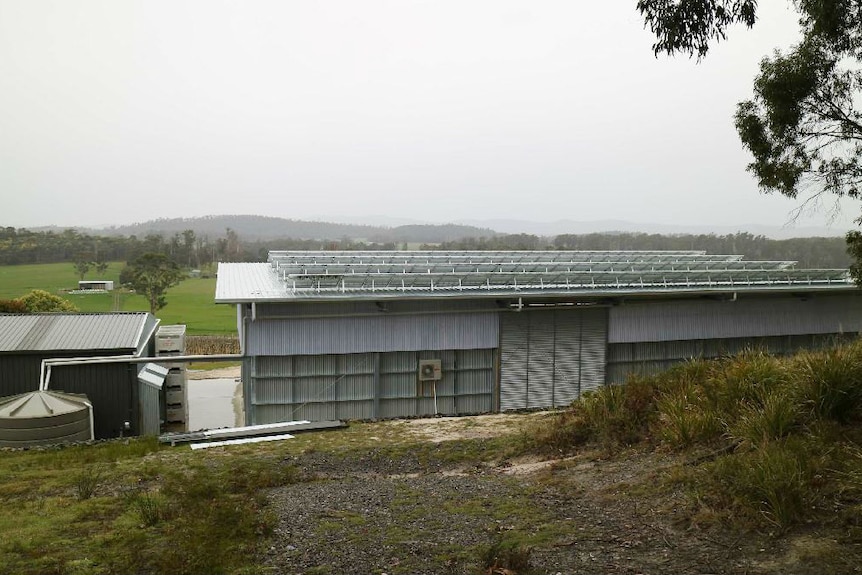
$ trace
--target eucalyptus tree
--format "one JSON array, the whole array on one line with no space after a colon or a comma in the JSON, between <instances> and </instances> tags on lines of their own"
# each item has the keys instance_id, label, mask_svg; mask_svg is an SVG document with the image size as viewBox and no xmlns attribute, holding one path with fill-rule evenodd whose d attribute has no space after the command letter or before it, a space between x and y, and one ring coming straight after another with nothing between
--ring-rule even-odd
<instances>
[{"instance_id":1,"label":"eucalyptus tree","mask_svg":"<svg viewBox=\"0 0 862 575\"><path fill-rule=\"evenodd\" d=\"M829 197L862 198L862 113L859 108L862 91L862 3L857 0L793 0L792 5L798 14L802 40L786 51L776 50L761 61L759 73L753 83L753 98L738 103L734 121L740 140L753 157L747 168L756 178L762 191L779 193L806 203ZM637 8L656 37L654 52L704 58L713 43L725 40L730 27L735 24L751 27L757 23L757 0L639 0ZM847 233L848 249L856 262L850 269L858 283L862 282L862 232L854 230Z\"/></svg>"}]
</instances>

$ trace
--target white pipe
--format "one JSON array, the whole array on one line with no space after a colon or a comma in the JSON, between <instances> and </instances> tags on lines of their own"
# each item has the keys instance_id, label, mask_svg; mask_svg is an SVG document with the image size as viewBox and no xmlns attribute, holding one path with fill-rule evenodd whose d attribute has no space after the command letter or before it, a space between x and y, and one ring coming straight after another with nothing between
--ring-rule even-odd
<instances>
[{"instance_id":1,"label":"white pipe","mask_svg":"<svg viewBox=\"0 0 862 575\"><path fill-rule=\"evenodd\" d=\"M90 429L91 441L95 441L94 428L94 411L93 406L91 402L87 401L86 404L89 410L90 425Z\"/></svg>"},{"instance_id":2,"label":"white pipe","mask_svg":"<svg viewBox=\"0 0 862 575\"><path fill-rule=\"evenodd\" d=\"M162 320L156 319L152 328L149 333L145 339L137 339L145 344L146 344L152 341L152 338L160 324ZM143 351L143 349L136 348L136 352L135 355L139 356Z\"/></svg>"},{"instance_id":3,"label":"white pipe","mask_svg":"<svg viewBox=\"0 0 862 575\"><path fill-rule=\"evenodd\" d=\"M40 390L47 390L49 385L52 366L88 365L93 364L127 363L131 364L148 363L168 363L206 361L227 361L244 359L242 354L224 354L222 355L197 355L175 356L141 357L132 355L116 356L104 356L69 358L52 358L43 360L43 366L47 371L40 383Z\"/></svg>"}]
</instances>

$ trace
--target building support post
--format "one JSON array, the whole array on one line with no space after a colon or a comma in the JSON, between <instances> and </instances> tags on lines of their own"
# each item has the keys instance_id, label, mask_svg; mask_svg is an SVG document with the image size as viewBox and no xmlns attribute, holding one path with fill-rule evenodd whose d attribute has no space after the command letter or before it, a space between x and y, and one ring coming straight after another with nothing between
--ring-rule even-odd
<instances>
[{"instance_id":1,"label":"building support post","mask_svg":"<svg viewBox=\"0 0 862 575\"><path fill-rule=\"evenodd\" d=\"M380 418L380 398L381 392L380 387L381 383L380 368L380 352L376 352L372 354L373 370L373 397L372 418L376 420Z\"/></svg>"}]
</instances>

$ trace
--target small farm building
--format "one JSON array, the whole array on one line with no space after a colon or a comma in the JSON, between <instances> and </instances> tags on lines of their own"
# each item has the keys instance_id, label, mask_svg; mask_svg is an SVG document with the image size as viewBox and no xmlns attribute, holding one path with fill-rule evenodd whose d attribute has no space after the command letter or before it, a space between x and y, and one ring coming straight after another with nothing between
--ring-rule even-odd
<instances>
[{"instance_id":1,"label":"small farm building","mask_svg":"<svg viewBox=\"0 0 862 575\"><path fill-rule=\"evenodd\" d=\"M119 313L47 314L0 314L0 398L39 390L41 382L47 380L47 390L86 395L93 405L95 438L106 438L143 433L145 418L152 419L155 412L156 426L151 432L158 433L158 395L143 397L138 376L144 365L114 360L110 358L145 358L153 355L154 334L159 322L150 313ZM142 408L142 401L150 402ZM51 365L49 378L47 365Z\"/></svg>"},{"instance_id":2,"label":"small farm building","mask_svg":"<svg viewBox=\"0 0 862 575\"><path fill-rule=\"evenodd\" d=\"M713 255L698 251L572 252L286 252L271 252L267 263L220 263L215 302L236 305L243 360L243 387L247 423L258 424L299 419L364 419L436 414L463 414L566 405L586 391L610 383L623 382L630 372L654 372L691 357L715 357L756 345L779 354L857 335L862 329L862 297L845 270L796 270L794 262L746 261L739 255Z\"/></svg>"},{"instance_id":3,"label":"small farm building","mask_svg":"<svg viewBox=\"0 0 862 575\"><path fill-rule=\"evenodd\" d=\"M83 291L112 291L114 288L114 282L111 280L80 280L78 283L78 290Z\"/></svg>"}]
</instances>

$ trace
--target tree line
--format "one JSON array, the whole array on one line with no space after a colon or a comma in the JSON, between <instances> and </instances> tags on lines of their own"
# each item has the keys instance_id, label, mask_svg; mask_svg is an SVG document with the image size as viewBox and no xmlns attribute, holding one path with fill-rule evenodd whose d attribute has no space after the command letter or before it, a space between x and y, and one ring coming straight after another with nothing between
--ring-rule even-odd
<instances>
[{"instance_id":1,"label":"tree line","mask_svg":"<svg viewBox=\"0 0 862 575\"><path fill-rule=\"evenodd\" d=\"M142 238L134 236L99 236L68 230L58 233L51 231L40 232L8 227L0 229L0 264L50 263L71 262L81 274L100 269L104 261L132 261L147 253L163 254L180 266L193 269L208 266L220 261L264 261L270 250L383 250L406 249L406 244L356 241L346 237L336 240L282 239L246 241L229 227L222 236L215 238L188 230L170 235L149 234ZM807 268L847 268L851 261L844 238L798 238L778 240L748 233L722 235L701 234L591 233L587 234L565 234L549 237L526 234L503 234L486 237L474 237L434 244L422 244L422 249L481 250L702 250L712 254L742 254L749 260L792 260Z\"/></svg>"},{"instance_id":2,"label":"tree line","mask_svg":"<svg viewBox=\"0 0 862 575\"><path fill-rule=\"evenodd\" d=\"M79 274L84 275L92 269L98 271L105 261L130 261L148 253L164 254L181 266L189 268L199 268L219 262L240 261L258 261L265 259L269 249L321 250L326 249L396 249L396 244L358 242L345 237L339 240L319 240L287 239L267 241L244 241L232 228L227 228L222 236L216 237L201 235L190 229L168 235L158 234L148 234L141 238L134 235L126 236L105 236L83 233L73 229L68 229L61 232L47 231L32 231L24 228L0 227L0 265L70 262L74 264Z\"/></svg>"},{"instance_id":3,"label":"tree line","mask_svg":"<svg viewBox=\"0 0 862 575\"><path fill-rule=\"evenodd\" d=\"M643 250L703 250L710 254L723 255L744 255L746 260L796 261L801 268L847 268L852 262L845 239L840 237L829 238L825 237L797 238L778 240L748 233L740 233L724 235L704 234L689 234L669 235L638 233L591 233L587 234L564 234L549 238L527 234L504 235L487 238L471 238L440 244L432 249L469 250Z\"/></svg>"}]
</instances>

